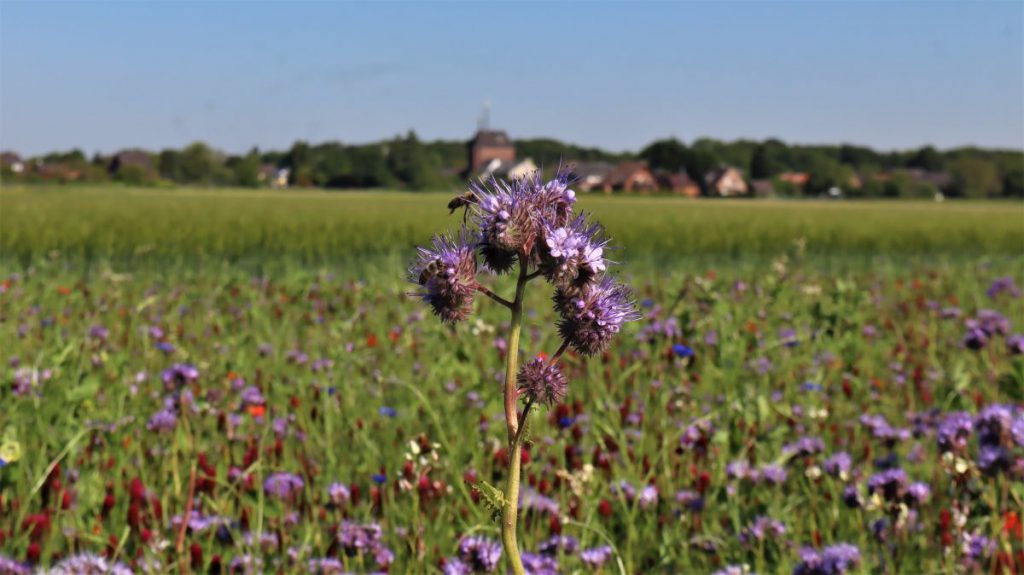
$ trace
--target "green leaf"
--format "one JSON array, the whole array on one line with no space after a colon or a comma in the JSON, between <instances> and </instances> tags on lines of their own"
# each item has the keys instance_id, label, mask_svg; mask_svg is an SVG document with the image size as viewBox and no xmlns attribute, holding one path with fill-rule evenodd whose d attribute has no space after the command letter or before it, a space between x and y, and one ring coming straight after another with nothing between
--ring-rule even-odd
<instances>
[{"instance_id":1,"label":"green leaf","mask_svg":"<svg viewBox=\"0 0 1024 575\"><path fill-rule=\"evenodd\" d=\"M485 504L491 511L491 517L493 521L500 522L507 500L503 492L486 481L482 481L477 486L478 490L482 496Z\"/></svg>"}]
</instances>

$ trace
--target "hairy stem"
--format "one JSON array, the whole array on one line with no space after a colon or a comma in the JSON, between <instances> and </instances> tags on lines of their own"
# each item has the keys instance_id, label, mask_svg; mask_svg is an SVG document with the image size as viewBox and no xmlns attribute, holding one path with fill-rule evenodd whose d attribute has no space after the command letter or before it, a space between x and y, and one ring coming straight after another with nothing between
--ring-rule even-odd
<instances>
[{"instance_id":1,"label":"hairy stem","mask_svg":"<svg viewBox=\"0 0 1024 575\"><path fill-rule=\"evenodd\" d=\"M525 574L517 542L517 521L520 484L522 447L517 408L516 378L518 370L519 342L522 324L523 301L526 284L529 280L526 266L520 263L520 271L514 300L511 306L511 323L508 340L508 349L505 378L504 403L509 445L509 464L501 529L503 547L513 574L518 575Z\"/></svg>"},{"instance_id":2,"label":"hairy stem","mask_svg":"<svg viewBox=\"0 0 1024 575\"><path fill-rule=\"evenodd\" d=\"M481 285L477 285L477 290L496 302L506 307L511 309L514 303L507 300L496 294L492 291L486 287Z\"/></svg>"}]
</instances>

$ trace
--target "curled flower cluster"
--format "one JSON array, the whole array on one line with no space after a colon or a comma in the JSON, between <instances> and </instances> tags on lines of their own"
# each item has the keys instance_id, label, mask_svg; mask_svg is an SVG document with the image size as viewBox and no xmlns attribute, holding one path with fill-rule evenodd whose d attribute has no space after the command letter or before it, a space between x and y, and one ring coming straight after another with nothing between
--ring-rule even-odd
<instances>
[{"instance_id":1,"label":"curled flower cluster","mask_svg":"<svg viewBox=\"0 0 1024 575\"><path fill-rule=\"evenodd\" d=\"M454 323L465 319L470 315L475 294L478 285L476 280L477 266L476 256L467 230L462 229L456 236L435 236L432 248L419 248L416 261L410 270L410 280L423 288L418 295L429 305L434 313L445 323Z\"/></svg>"},{"instance_id":2,"label":"curled flower cluster","mask_svg":"<svg viewBox=\"0 0 1024 575\"><path fill-rule=\"evenodd\" d=\"M549 405L554 405L563 401L567 392L568 383L566 378L562 373L557 364L549 363L540 358L536 358L524 364L519 373L517 379L518 386L521 391L539 403Z\"/></svg>"}]
</instances>

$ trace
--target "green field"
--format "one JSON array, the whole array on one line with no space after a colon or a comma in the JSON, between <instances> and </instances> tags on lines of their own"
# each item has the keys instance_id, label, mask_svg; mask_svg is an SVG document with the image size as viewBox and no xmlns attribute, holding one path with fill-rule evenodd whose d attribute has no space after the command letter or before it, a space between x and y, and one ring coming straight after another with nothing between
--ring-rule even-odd
<instances>
[{"instance_id":1,"label":"green field","mask_svg":"<svg viewBox=\"0 0 1024 575\"><path fill-rule=\"evenodd\" d=\"M25 187L0 190L0 350L0 574L51 564L76 553L94 553L143 573L421 573L442 574L467 536L499 537L479 492L483 480L500 486L506 469L500 388L508 315L490 300L478 298L473 319L445 327L413 296L404 275L415 245L460 221L440 194ZM577 205L599 216L616 242L614 271L632 288L645 319L627 325L606 353L589 358L570 352L560 361L570 381L567 402L531 414L519 539L537 573L714 573L732 564L762 575L795 572L803 549L855 544L861 557L847 574L1008 573L1024 564L1019 512L1024 506L1024 444L1015 443L1024 415L1024 360L1012 335L1024 333L1024 299L1012 289L1024 284L1024 205L1016 203L705 201L587 196ZM559 342L547 284L528 286L522 357L553 353ZM894 466L929 489L929 496L885 495L871 483ZM954 412L964 412L975 428L948 456L936 438ZM282 495L272 482L277 473L300 478L301 487ZM1009 418L996 435L982 433L1001 405ZM609 556L597 567L580 552L608 546ZM376 533L372 546L352 543L345 533ZM844 452L850 468L836 472L828 462ZM511 282L505 277L487 283L508 297ZM182 364L195 368L194 376L175 375ZM857 508L846 503L849 490L862 500Z\"/></svg>"},{"instance_id":2,"label":"green field","mask_svg":"<svg viewBox=\"0 0 1024 575\"><path fill-rule=\"evenodd\" d=\"M336 262L359 256L409 250L438 230L458 224L444 207L450 195L373 192L266 191L186 189L175 190L17 187L0 191L0 251L5 259L26 262L58 253L75 261L195 260L209 257L231 261L288 258L305 263ZM809 254L865 257L923 255L943 255L979 258L1018 256L1024 252L1024 202L953 202L693 201L661 197L637 198L582 196L578 206L598 216L622 250L614 256L624 260L643 259L669 260L687 257L732 260L754 256L777 256L802 240Z\"/></svg>"}]
</instances>

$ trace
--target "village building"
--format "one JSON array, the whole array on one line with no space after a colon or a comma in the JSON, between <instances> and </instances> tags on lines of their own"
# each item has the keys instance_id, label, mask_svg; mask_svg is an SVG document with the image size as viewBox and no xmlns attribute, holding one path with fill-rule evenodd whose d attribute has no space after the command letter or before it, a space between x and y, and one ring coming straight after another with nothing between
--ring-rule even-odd
<instances>
[{"instance_id":1,"label":"village building","mask_svg":"<svg viewBox=\"0 0 1024 575\"><path fill-rule=\"evenodd\" d=\"M628 193L643 193L657 191L658 183L656 178L645 162L632 161L621 163L612 170L605 179L601 187L606 194L615 191L620 191Z\"/></svg>"},{"instance_id":2,"label":"village building","mask_svg":"<svg viewBox=\"0 0 1024 575\"><path fill-rule=\"evenodd\" d=\"M468 143L467 147L468 157L468 173L472 175L479 174L495 160L499 161L499 165L514 165L516 158L516 152L513 142L505 131L485 129L481 128Z\"/></svg>"},{"instance_id":3,"label":"village building","mask_svg":"<svg viewBox=\"0 0 1024 575\"><path fill-rule=\"evenodd\" d=\"M701 193L701 189L699 185L689 177L685 171L673 172L662 170L655 173L659 190L669 192L689 198L695 198L699 197Z\"/></svg>"},{"instance_id":4,"label":"village building","mask_svg":"<svg viewBox=\"0 0 1024 575\"><path fill-rule=\"evenodd\" d=\"M570 165L570 170L572 174L578 182L574 187L583 192L589 192L595 189L601 189L605 180L614 171L615 166L608 162L575 162Z\"/></svg>"},{"instance_id":5,"label":"village building","mask_svg":"<svg viewBox=\"0 0 1024 575\"><path fill-rule=\"evenodd\" d=\"M742 174L736 167L724 166L708 173L705 177L705 186L708 191L709 195L723 197L734 197L746 195L749 190L748 185Z\"/></svg>"},{"instance_id":6,"label":"village building","mask_svg":"<svg viewBox=\"0 0 1024 575\"><path fill-rule=\"evenodd\" d=\"M8 151L0 153L0 167L6 169L15 174L21 174L25 169L25 164L21 157L16 153Z\"/></svg>"},{"instance_id":7,"label":"village building","mask_svg":"<svg viewBox=\"0 0 1024 575\"><path fill-rule=\"evenodd\" d=\"M154 169L152 156L148 153L137 150L127 150L115 154L109 163L108 170L111 174L117 175L127 168L136 168L147 174L153 173Z\"/></svg>"}]
</instances>

